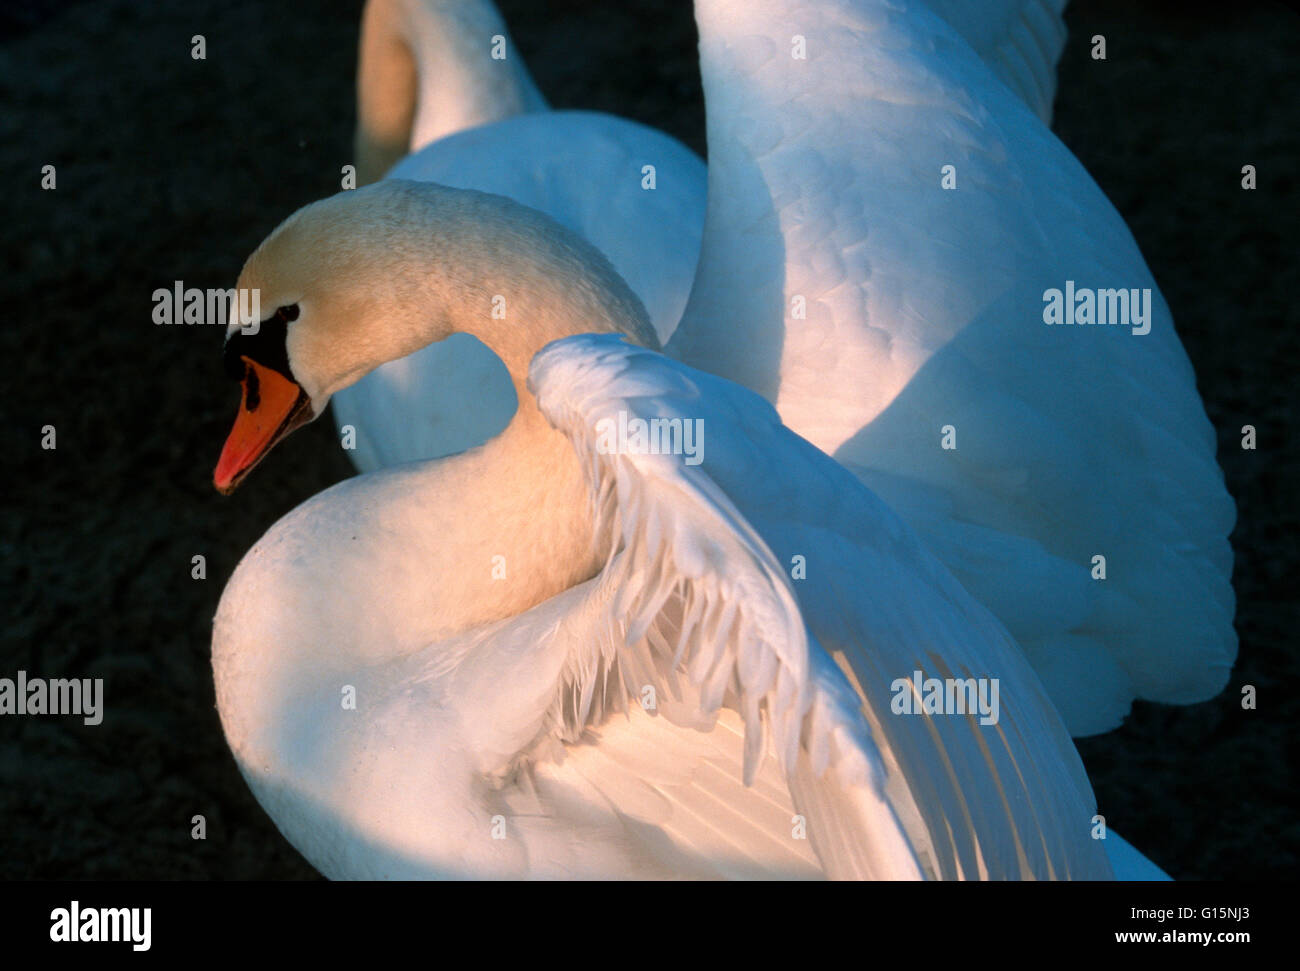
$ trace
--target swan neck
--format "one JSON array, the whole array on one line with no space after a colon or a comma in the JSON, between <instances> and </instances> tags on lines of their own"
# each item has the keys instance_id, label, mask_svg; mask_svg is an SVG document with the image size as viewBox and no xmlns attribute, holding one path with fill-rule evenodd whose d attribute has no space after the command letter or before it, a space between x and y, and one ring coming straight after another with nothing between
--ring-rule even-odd
<instances>
[{"instance_id":1,"label":"swan neck","mask_svg":"<svg viewBox=\"0 0 1300 971\"><path fill-rule=\"evenodd\" d=\"M642 303L598 250L540 213L500 196L445 188L434 184L391 179L361 192L380 194L393 216L374 223L383 236L369 239L365 251L379 254L383 262L368 271L371 306L367 315L382 327L361 344L369 346L364 371L460 332L475 337L502 359L522 402L532 398L525 388L533 356L548 343L578 334L620 333L635 343L657 350L659 345Z\"/></svg>"},{"instance_id":2,"label":"swan neck","mask_svg":"<svg viewBox=\"0 0 1300 971\"><path fill-rule=\"evenodd\" d=\"M547 107L493 4L487 0L369 0L363 15L358 60L357 85L358 118L355 141L359 185L376 181L401 158L436 140L456 132Z\"/></svg>"}]
</instances>

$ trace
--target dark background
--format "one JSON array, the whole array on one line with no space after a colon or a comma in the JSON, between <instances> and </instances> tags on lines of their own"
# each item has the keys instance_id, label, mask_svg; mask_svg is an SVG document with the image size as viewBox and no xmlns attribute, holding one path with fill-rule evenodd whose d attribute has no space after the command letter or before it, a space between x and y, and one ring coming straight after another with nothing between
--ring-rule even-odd
<instances>
[{"instance_id":1,"label":"dark background","mask_svg":"<svg viewBox=\"0 0 1300 971\"><path fill-rule=\"evenodd\" d=\"M178 279L198 288L232 286L245 257L277 222L304 203L339 190L339 167L349 161L359 0L204 2L197 0L37 0L0 11L0 455L5 456L0 675L105 677L106 717L96 729L75 718L0 718L0 878L251 878L314 877L250 796L225 746L214 705L208 654L211 617L237 560L281 514L352 471L326 419L293 436L233 499L219 498L209 483L237 398L220 369L220 330L152 325L152 290ZM1123 730L1079 743L1103 812L1113 826L1176 878L1294 877L1300 840L1294 808L1297 710L1297 454L1294 441L1298 352L1295 257L1300 18L1272 3L1205 4L1078 0L1070 5L1055 127L1127 219L1174 313L1220 442L1219 458L1240 514L1234 538L1241 652L1231 685L1217 700L1183 709L1139 703ZM539 85L555 106L606 109L662 128L704 154L703 115L690 4L685 0L503 1L499 3ZM1240 685L1258 686L1259 710L1240 710ZM1257 165L1259 190L1241 191L1240 167ZM40 167L57 165L58 190L40 191ZM1241 425L1258 427L1258 451L1240 450ZM1109 60L1090 60L1089 38L1106 35ZM208 840L190 839L190 816L207 816ZM57 426L57 451L38 448L43 424ZM205 34L208 60L191 60L190 37ZM207 556L208 579L191 580L191 556Z\"/></svg>"}]
</instances>

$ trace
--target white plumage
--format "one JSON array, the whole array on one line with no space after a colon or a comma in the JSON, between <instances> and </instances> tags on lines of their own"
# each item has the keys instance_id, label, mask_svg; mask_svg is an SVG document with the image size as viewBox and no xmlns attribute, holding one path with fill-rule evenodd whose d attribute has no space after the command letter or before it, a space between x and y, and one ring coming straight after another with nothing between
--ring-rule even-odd
<instances>
[{"instance_id":1,"label":"white plumage","mask_svg":"<svg viewBox=\"0 0 1300 971\"><path fill-rule=\"evenodd\" d=\"M246 557L224 594L213 637L219 708L242 771L286 836L328 876L626 876L1077 877L1158 875L1127 843L1092 840L1094 800L1068 735L1113 727L1135 695L1185 702L1217 691L1233 656L1227 532L1233 519L1189 369L1163 304L1121 219L1045 125L1059 40L1036 3L1026 17L1041 56L1025 74L1021 21L991 32L937 3L948 23L916 4L700 0L701 56L709 114L709 209L698 275L670 351L702 372L655 353L656 335L633 294L583 242L505 200L397 180L307 208L271 235L240 280L303 310L289 331L289 365L316 412L357 377L432 341L473 338L492 350L518 409L501 435L458 456L388 469L338 485L287 516ZM1151 333L1046 326L1042 294L1070 278L1093 285L1152 288ZM895 714L892 687L915 672L1000 683L1001 719ZM704 461L696 467L678 455L606 454L596 447L597 422L617 417L704 422ZM372 429L424 405L425 379L408 369L402 394L369 406L374 465L425 453L429 440ZM509 195L536 191L556 208L583 211L579 190L508 163L483 166ZM398 172L428 178L491 145L491 126L442 140L447 153ZM528 115L538 145L570 120ZM1107 556L1107 580L1090 578L1094 552ZM955 429L957 449L940 448L944 425ZM502 294L511 320L486 312Z\"/></svg>"},{"instance_id":2,"label":"white plumage","mask_svg":"<svg viewBox=\"0 0 1300 971\"><path fill-rule=\"evenodd\" d=\"M1074 735L1116 728L1135 697L1178 703L1204 700L1222 689L1235 655L1229 535L1236 514L1214 459L1214 439L1169 312L1124 222L1072 155L952 28L922 5L842 0L702 0L697 5L709 136L709 205L700 267L685 317L668 348L682 359L755 389L775 403L785 423L856 473L915 527L963 584L1004 622L1028 654ZM1151 290L1150 332L1138 337L1130 327L1047 326L1043 294L1072 280L1082 287ZM791 58L790 36L804 37L807 61ZM746 321L742 344L721 319ZM1105 556L1106 580L1093 580L1094 556ZM940 447L949 426L956 448ZM942 188L948 165L956 188Z\"/></svg>"}]
</instances>

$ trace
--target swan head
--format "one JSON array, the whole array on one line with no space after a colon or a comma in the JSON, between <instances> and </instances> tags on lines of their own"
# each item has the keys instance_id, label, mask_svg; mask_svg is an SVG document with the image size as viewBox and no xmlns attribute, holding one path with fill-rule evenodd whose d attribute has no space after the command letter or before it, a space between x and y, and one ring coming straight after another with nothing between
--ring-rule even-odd
<instances>
[{"instance_id":1,"label":"swan head","mask_svg":"<svg viewBox=\"0 0 1300 971\"><path fill-rule=\"evenodd\" d=\"M262 320L246 326L231 317L224 353L227 372L243 386L239 410L213 475L216 489L228 495L279 441L323 412L333 393L358 381L375 368L461 331L479 338L500 357L521 390L532 355L547 342L577 333L619 331L643 346L659 347L640 301L597 250L544 215L503 197L424 182L388 180L308 204L280 224L246 261L237 285L239 292L256 294ZM497 302L511 306L509 314L495 314Z\"/></svg>"},{"instance_id":2,"label":"swan head","mask_svg":"<svg viewBox=\"0 0 1300 971\"><path fill-rule=\"evenodd\" d=\"M365 322L393 314L401 300L392 271L401 248L386 245L380 228L394 216L391 193L375 193L375 187L328 198L300 209L277 227L247 260L237 283L238 292L256 294L261 320L246 325L232 318L227 331L223 362L230 377L241 382L242 394L236 418L214 472L214 485L228 495L279 441L323 412L333 392L352 383L388 357L376 355L375 328L365 327ZM395 281L391 290L376 284L386 279Z\"/></svg>"}]
</instances>

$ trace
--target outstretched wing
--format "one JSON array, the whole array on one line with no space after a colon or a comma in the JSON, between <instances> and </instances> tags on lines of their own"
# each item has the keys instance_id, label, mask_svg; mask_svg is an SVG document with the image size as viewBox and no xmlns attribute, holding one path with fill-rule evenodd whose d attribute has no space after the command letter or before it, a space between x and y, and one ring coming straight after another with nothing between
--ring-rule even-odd
<instances>
[{"instance_id":1,"label":"outstretched wing","mask_svg":"<svg viewBox=\"0 0 1300 971\"><path fill-rule=\"evenodd\" d=\"M1089 836L1093 798L1071 742L1035 676L997 621L972 600L901 522L850 474L787 429L758 395L609 336L582 336L553 343L535 357L528 382L547 418L570 438L587 467L598 521L612 529L610 563L594 582L596 602L606 602L610 633L567 662L567 677L542 736L577 742L586 726L605 722L613 705L650 687L701 715L732 708L744 723L746 777L754 775L770 745L823 867L833 876L1046 877L1108 876L1104 852ZM913 688L933 679L972 680L998 699L996 713L913 711ZM673 429L682 431L676 455L671 453Z\"/></svg>"},{"instance_id":2,"label":"outstretched wing","mask_svg":"<svg viewBox=\"0 0 1300 971\"><path fill-rule=\"evenodd\" d=\"M1235 513L1214 460L1214 439L1169 312L1125 224L1075 159L948 23L921 4L834 0L803 4L760 0L698 0L702 71L708 107L709 205L700 266L685 316L668 348L678 359L746 385L772 401L789 427L849 467L917 529L964 586L1000 618L1030 658L1073 733L1087 734L1119 725L1134 697L1173 702L1199 701L1222 689L1235 654L1229 534ZM1043 317L1050 293L1077 288L1125 296L1126 325L1050 326Z\"/></svg>"}]
</instances>

